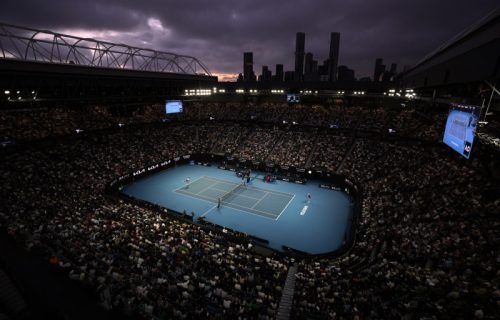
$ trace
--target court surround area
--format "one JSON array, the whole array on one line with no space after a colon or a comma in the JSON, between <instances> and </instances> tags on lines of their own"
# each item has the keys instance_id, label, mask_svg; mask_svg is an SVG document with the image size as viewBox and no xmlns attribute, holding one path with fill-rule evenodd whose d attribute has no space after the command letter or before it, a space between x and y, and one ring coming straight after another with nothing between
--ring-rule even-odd
<instances>
[{"instance_id":1,"label":"court surround area","mask_svg":"<svg viewBox=\"0 0 500 320\"><path fill-rule=\"evenodd\" d=\"M191 165L187 164L170 168L152 175L141 178L123 187L122 193L179 212L193 213L195 221L200 217L209 222L269 241L268 246L281 252L283 246L313 254L327 253L337 250L342 246L351 223L353 213L351 199L345 192L320 188L320 181L309 181L305 184L281 181L267 183L263 181L263 173L252 172L250 183L243 185L241 178L237 177L233 171L219 169L215 166ZM306 196L309 192L312 198L309 203ZM189 176L189 183L184 182ZM221 202L218 208L219 197Z\"/></svg>"}]
</instances>

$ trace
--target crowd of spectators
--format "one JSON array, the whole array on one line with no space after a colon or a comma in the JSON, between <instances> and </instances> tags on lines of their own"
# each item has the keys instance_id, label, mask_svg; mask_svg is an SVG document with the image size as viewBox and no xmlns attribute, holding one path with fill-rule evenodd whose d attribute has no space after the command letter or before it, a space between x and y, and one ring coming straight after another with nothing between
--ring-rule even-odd
<instances>
[{"instance_id":1,"label":"crowd of spectators","mask_svg":"<svg viewBox=\"0 0 500 320\"><path fill-rule=\"evenodd\" d=\"M493 319L499 316L498 307L500 292L498 288L498 263L500 258L496 249L499 243L497 231L500 200L485 198L481 192L488 183L474 162L471 167L465 167L444 152L432 150L421 160L408 149L402 148L400 154L388 163L376 162L369 166L355 168L365 173L367 177L362 184L367 189L356 243L349 255L337 261L321 260L301 262L297 276L294 315L298 319L350 318L447 319ZM350 159L358 161L365 159L365 153L352 153ZM371 175L372 169L378 169L378 176Z\"/></svg>"},{"instance_id":2,"label":"crowd of spectators","mask_svg":"<svg viewBox=\"0 0 500 320\"><path fill-rule=\"evenodd\" d=\"M87 108L88 116L77 110L56 109L1 113L1 136L17 139L18 146L2 149L1 178L0 228L25 244L28 249L42 252L75 280L95 291L104 307L121 310L124 314L156 319L185 318L271 319L275 317L289 266L296 262L298 269L292 317L297 319L354 318L497 318L500 300L498 238L500 200L484 197L482 190L491 188L491 182L477 158L467 163L442 147L404 139L385 139L387 127L392 127L403 136L436 143L442 123L429 122L413 111L388 111L372 108L319 105L310 110L302 105L289 107L279 104L252 104L246 108L240 103L209 104L194 103L166 123L156 105L137 108L127 116L102 107ZM341 173L356 181L363 189L363 208L353 248L340 259L291 259L281 255L259 256L244 236L237 241L220 233L154 210L105 196L104 185L118 176L185 153L222 153L240 158ZM373 136L358 135L355 130L374 132ZM436 114L431 119L444 119L444 115ZM78 134L73 131L81 127L84 131Z\"/></svg>"}]
</instances>

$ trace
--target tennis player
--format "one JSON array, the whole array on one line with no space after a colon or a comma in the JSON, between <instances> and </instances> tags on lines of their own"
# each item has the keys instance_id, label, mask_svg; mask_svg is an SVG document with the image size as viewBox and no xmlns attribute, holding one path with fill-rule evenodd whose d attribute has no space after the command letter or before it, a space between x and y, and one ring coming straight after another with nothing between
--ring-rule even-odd
<instances>
[{"instance_id":1,"label":"tennis player","mask_svg":"<svg viewBox=\"0 0 500 320\"><path fill-rule=\"evenodd\" d=\"M186 189L189 188L190 179L191 178L187 177L184 179L184 183L186 184Z\"/></svg>"},{"instance_id":2,"label":"tennis player","mask_svg":"<svg viewBox=\"0 0 500 320\"><path fill-rule=\"evenodd\" d=\"M307 195L307 203L309 204L311 201L311 195L309 192Z\"/></svg>"}]
</instances>

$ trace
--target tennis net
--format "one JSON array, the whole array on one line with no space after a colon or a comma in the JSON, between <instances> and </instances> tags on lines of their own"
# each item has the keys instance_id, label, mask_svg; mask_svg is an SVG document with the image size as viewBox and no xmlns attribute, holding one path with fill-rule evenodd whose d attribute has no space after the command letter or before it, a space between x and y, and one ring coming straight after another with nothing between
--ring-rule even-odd
<instances>
[{"instance_id":1,"label":"tennis net","mask_svg":"<svg viewBox=\"0 0 500 320\"><path fill-rule=\"evenodd\" d=\"M230 195L234 194L237 190L245 188L242 182L241 184L239 184L228 192L223 195L220 197L221 201L221 202L228 198Z\"/></svg>"}]
</instances>

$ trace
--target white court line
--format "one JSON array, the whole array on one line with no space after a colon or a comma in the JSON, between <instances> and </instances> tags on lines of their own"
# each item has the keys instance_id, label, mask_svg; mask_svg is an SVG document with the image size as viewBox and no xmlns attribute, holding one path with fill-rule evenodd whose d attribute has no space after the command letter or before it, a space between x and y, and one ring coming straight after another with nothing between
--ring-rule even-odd
<instances>
[{"instance_id":1,"label":"white court line","mask_svg":"<svg viewBox=\"0 0 500 320\"><path fill-rule=\"evenodd\" d=\"M200 218L204 217L211 211L216 208L217 208L217 205L214 206L205 212L200 216Z\"/></svg>"},{"instance_id":2,"label":"white court line","mask_svg":"<svg viewBox=\"0 0 500 320\"><path fill-rule=\"evenodd\" d=\"M277 196L281 197L285 197L289 198L290 196L294 196L294 195L289 193L276 191L275 190L265 189L257 187L252 186L247 188L250 189L259 190L259 191L272 193ZM218 181L229 184L236 184L238 183L234 182L227 180L219 179L211 177L207 177L205 178L217 181ZM281 182L287 182L285 181L278 181Z\"/></svg>"},{"instance_id":3,"label":"white court line","mask_svg":"<svg viewBox=\"0 0 500 320\"><path fill-rule=\"evenodd\" d=\"M228 184L239 184L231 181L220 179L215 178L211 177L206 176L208 177L207 178L211 180L220 182ZM237 178L240 180L242 179Z\"/></svg>"},{"instance_id":4,"label":"white court line","mask_svg":"<svg viewBox=\"0 0 500 320\"><path fill-rule=\"evenodd\" d=\"M260 204L260 200L261 202L265 197L269 195L269 194L267 191L266 194L254 204L251 208L252 210L259 202Z\"/></svg>"},{"instance_id":5,"label":"white court line","mask_svg":"<svg viewBox=\"0 0 500 320\"><path fill-rule=\"evenodd\" d=\"M206 202L213 203L215 202L213 201L208 200L198 197L191 196L181 192L176 192L178 193L187 197L188 197ZM228 207L237 211L239 211L248 214L252 214L261 217L271 219L270 217L260 215L247 211L236 208L230 207ZM275 219L273 219L273 220L277 220ZM193 194L192 192L191 194Z\"/></svg>"},{"instance_id":6,"label":"white court line","mask_svg":"<svg viewBox=\"0 0 500 320\"><path fill-rule=\"evenodd\" d=\"M253 209L230 202L221 201L223 202L221 203L226 203L226 206L234 209L237 210L248 213L253 213L251 212L243 210L245 209L249 210L253 210L261 213L265 215L264 218L269 218L275 220L277 220L269 217L270 216L276 217L276 216L269 212L262 211L257 209ZM207 198L212 200L201 199L212 203L213 203L217 201L217 199L210 197L192 193L186 192L188 193L196 196L202 198ZM231 206L236 206L242 208L244 208L242 209L238 209ZM176 193L185 194L183 190ZM197 199L196 197L190 196L191 197ZM255 214L255 215L262 216L262 215Z\"/></svg>"},{"instance_id":7,"label":"white court line","mask_svg":"<svg viewBox=\"0 0 500 320\"><path fill-rule=\"evenodd\" d=\"M284 208L277 217L276 220L281 216L281 215L287 208L293 200L295 197L295 195L292 196L294 197L292 197Z\"/></svg>"},{"instance_id":8,"label":"white court line","mask_svg":"<svg viewBox=\"0 0 500 320\"><path fill-rule=\"evenodd\" d=\"M203 189L197 193L195 194L198 195L204 192L209 189L209 188L213 186L213 184L210 184L210 185Z\"/></svg>"},{"instance_id":9,"label":"white court line","mask_svg":"<svg viewBox=\"0 0 500 320\"><path fill-rule=\"evenodd\" d=\"M271 193L277 196L283 197L287 197L288 198L293 195L291 194L277 191L268 189L264 189L259 187L251 186L247 186L247 189L251 190L255 190L263 192ZM222 183L235 185L239 184L234 182L226 180L214 178L213 177L205 176L207 179L221 182Z\"/></svg>"},{"instance_id":10,"label":"white court line","mask_svg":"<svg viewBox=\"0 0 500 320\"><path fill-rule=\"evenodd\" d=\"M247 196L245 195L235 193L234 195L248 198L255 200L260 200L262 199ZM212 188L212 190L222 191L227 192L227 190L223 190L215 188Z\"/></svg>"},{"instance_id":11,"label":"white court line","mask_svg":"<svg viewBox=\"0 0 500 320\"><path fill-rule=\"evenodd\" d=\"M198 178L186 185L185 184L181 185L182 186L173 190L174 192L183 188L183 187L187 187L185 186L190 185L197 181L198 181L204 178L206 176L201 176L203 177Z\"/></svg>"}]
</instances>

